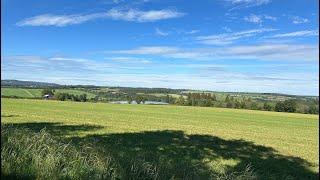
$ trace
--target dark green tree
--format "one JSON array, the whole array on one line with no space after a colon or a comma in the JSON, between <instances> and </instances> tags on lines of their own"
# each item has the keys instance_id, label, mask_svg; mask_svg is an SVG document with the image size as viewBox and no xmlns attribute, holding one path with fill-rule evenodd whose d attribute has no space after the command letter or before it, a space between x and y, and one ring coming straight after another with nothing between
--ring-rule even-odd
<instances>
[{"instance_id":1,"label":"dark green tree","mask_svg":"<svg viewBox=\"0 0 320 180\"><path fill-rule=\"evenodd\" d=\"M183 96L181 94L180 97L177 99L176 104L181 105L185 105L185 100Z\"/></svg>"},{"instance_id":2,"label":"dark green tree","mask_svg":"<svg viewBox=\"0 0 320 180\"><path fill-rule=\"evenodd\" d=\"M132 96L128 95L126 98L128 102L128 104L131 104L133 100Z\"/></svg>"},{"instance_id":3,"label":"dark green tree","mask_svg":"<svg viewBox=\"0 0 320 180\"><path fill-rule=\"evenodd\" d=\"M250 109L254 110L258 110L259 108L258 103L256 102L252 102L250 108Z\"/></svg>"},{"instance_id":4,"label":"dark green tree","mask_svg":"<svg viewBox=\"0 0 320 180\"><path fill-rule=\"evenodd\" d=\"M269 103L265 102L263 106L263 109L267 111L271 111L272 109L272 107Z\"/></svg>"},{"instance_id":5,"label":"dark green tree","mask_svg":"<svg viewBox=\"0 0 320 180\"><path fill-rule=\"evenodd\" d=\"M297 108L297 104L295 100L293 99L289 99L291 100L285 100L283 104L284 106L284 111L287 112L295 112Z\"/></svg>"},{"instance_id":6,"label":"dark green tree","mask_svg":"<svg viewBox=\"0 0 320 180\"><path fill-rule=\"evenodd\" d=\"M277 102L275 107L275 111L280 112L285 112L284 103L282 102Z\"/></svg>"},{"instance_id":7,"label":"dark green tree","mask_svg":"<svg viewBox=\"0 0 320 180\"><path fill-rule=\"evenodd\" d=\"M235 104L235 108L240 109L241 108L241 104L236 98L235 102L234 106Z\"/></svg>"},{"instance_id":8,"label":"dark green tree","mask_svg":"<svg viewBox=\"0 0 320 180\"><path fill-rule=\"evenodd\" d=\"M143 101L143 97L139 95L139 96L136 97L136 101L138 105L139 104Z\"/></svg>"},{"instance_id":9,"label":"dark green tree","mask_svg":"<svg viewBox=\"0 0 320 180\"><path fill-rule=\"evenodd\" d=\"M226 104L227 103L230 102L230 95L227 95L225 99Z\"/></svg>"},{"instance_id":10,"label":"dark green tree","mask_svg":"<svg viewBox=\"0 0 320 180\"><path fill-rule=\"evenodd\" d=\"M310 114L319 114L319 106L313 105L311 105L307 110L306 112Z\"/></svg>"},{"instance_id":11,"label":"dark green tree","mask_svg":"<svg viewBox=\"0 0 320 180\"><path fill-rule=\"evenodd\" d=\"M82 102L86 102L87 100L87 95L86 94L82 94L79 96L79 100Z\"/></svg>"},{"instance_id":12,"label":"dark green tree","mask_svg":"<svg viewBox=\"0 0 320 180\"><path fill-rule=\"evenodd\" d=\"M54 94L54 90L50 88L47 88L43 89L41 93L43 95L41 96L48 95L53 96Z\"/></svg>"},{"instance_id":13,"label":"dark green tree","mask_svg":"<svg viewBox=\"0 0 320 180\"><path fill-rule=\"evenodd\" d=\"M216 95L214 94L213 93L211 97L213 101L214 101L218 100L216 99Z\"/></svg>"},{"instance_id":14,"label":"dark green tree","mask_svg":"<svg viewBox=\"0 0 320 180\"><path fill-rule=\"evenodd\" d=\"M145 103L146 100L147 102L147 98L144 96L143 95L141 101L144 105Z\"/></svg>"}]
</instances>

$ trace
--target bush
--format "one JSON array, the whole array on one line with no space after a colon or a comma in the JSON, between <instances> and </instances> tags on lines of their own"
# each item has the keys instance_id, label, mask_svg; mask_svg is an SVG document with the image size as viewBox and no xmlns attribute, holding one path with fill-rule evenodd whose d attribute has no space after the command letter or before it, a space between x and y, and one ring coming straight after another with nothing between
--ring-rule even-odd
<instances>
[{"instance_id":1,"label":"bush","mask_svg":"<svg viewBox=\"0 0 320 180\"><path fill-rule=\"evenodd\" d=\"M236 172L232 172L228 174L227 173L216 175L213 176L213 179L220 180L254 180L258 179L252 169L250 165L247 165L246 169L244 171Z\"/></svg>"},{"instance_id":2,"label":"bush","mask_svg":"<svg viewBox=\"0 0 320 180\"><path fill-rule=\"evenodd\" d=\"M45 88L47 89L43 89L41 93L42 95L43 96L49 94L47 95L53 96L54 94L54 90L50 88Z\"/></svg>"},{"instance_id":3,"label":"bush","mask_svg":"<svg viewBox=\"0 0 320 180\"><path fill-rule=\"evenodd\" d=\"M297 106L297 104L295 100L286 100L283 102L278 102L275 107L275 111L280 112L296 112Z\"/></svg>"},{"instance_id":4,"label":"bush","mask_svg":"<svg viewBox=\"0 0 320 180\"><path fill-rule=\"evenodd\" d=\"M38 133L33 133L26 129L20 129L12 128L2 125L1 126L1 160L2 176L15 176L19 179L24 179L28 178L35 179L103 179L117 177L116 166L111 157L101 157L89 147L84 145L83 147L77 148L69 143L63 143L43 130Z\"/></svg>"},{"instance_id":5,"label":"bush","mask_svg":"<svg viewBox=\"0 0 320 180\"><path fill-rule=\"evenodd\" d=\"M265 102L263 106L263 109L267 111L271 111L272 109L272 107L269 103Z\"/></svg>"},{"instance_id":6,"label":"bush","mask_svg":"<svg viewBox=\"0 0 320 180\"><path fill-rule=\"evenodd\" d=\"M67 94L65 93L56 93L54 96L54 98L61 101L65 101L67 98Z\"/></svg>"}]
</instances>

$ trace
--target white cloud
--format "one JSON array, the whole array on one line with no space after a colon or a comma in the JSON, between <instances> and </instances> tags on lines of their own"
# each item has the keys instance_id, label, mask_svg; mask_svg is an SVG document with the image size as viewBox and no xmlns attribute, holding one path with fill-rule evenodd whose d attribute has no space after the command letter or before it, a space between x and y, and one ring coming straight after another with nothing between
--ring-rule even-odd
<instances>
[{"instance_id":1,"label":"white cloud","mask_svg":"<svg viewBox=\"0 0 320 180\"><path fill-rule=\"evenodd\" d=\"M173 10L165 9L161 10L157 10L143 11L133 9L125 10L116 9L112 9L107 12L107 16L113 18L113 19L129 21L144 22L151 22L166 19L176 18L184 16L186 14Z\"/></svg>"},{"instance_id":2,"label":"white cloud","mask_svg":"<svg viewBox=\"0 0 320 180\"><path fill-rule=\"evenodd\" d=\"M104 58L108 60L116 61L116 64L95 61L88 59L80 58L58 57L24 56L14 56L10 57L1 57L2 68L1 74L4 79L15 79L53 82L61 84L83 84L117 86L146 87L157 87L180 88L203 89L221 91L277 92L295 94L317 94L319 89L318 82L318 72L304 72L270 71L269 70L274 68L271 63L267 70L264 64L258 64L256 68L260 68L262 72L268 72L267 74L261 73L257 70L254 72L243 73L227 69L237 66L228 64L221 65L216 65L209 62L205 64L191 64L183 63L179 64L173 63L149 64L145 64L137 62L137 67L131 64L125 65L131 61L139 60L143 61L144 59L133 57L123 56ZM206 52L208 56L213 50L220 53L229 53L237 56L248 55L262 56L276 53L280 54L289 51L293 52L303 48L308 48L307 46L297 45L296 46L288 45L275 46L269 45L262 45L258 46L239 46L230 48L208 49L197 50L199 53ZM161 68L176 70L195 70L188 73L178 72L166 74L161 71ZM171 48L177 53L187 53L190 51L177 48ZM290 63L286 63L286 67L291 68ZM240 64L245 68L251 65ZM159 54L159 50L154 52ZM196 52L195 49L190 52ZM36 59L36 61L31 60Z\"/></svg>"},{"instance_id":3,"label":"white cloud","mask_svg":"<svg viewBox=\"0 0 320 180\"><path fill-rule=\"evenodd\" d=\"M73 72L102 72L113 71L117 69L137 69L137 67L134 63L138 65L150 63L149 61L142 59L131 59L130 65L126 66L125 64L119 64L120 59L113 61L115 62L98 61L90 59L79 58L59 57L51 57L29 56L8 56L6 57L1 57L1 62L4 69L10 69L13 71L19 71L17 67L25 71L40 72L50 71L55 71L56 73L68 71ZM126 59L122 57L122 61L127 60L128 63L130 59L127 57ZM112 58L109 59L112 60Z\"/></svg>"},{"instance_id":4,"label":"white cloud","mask_svg":"<svg viewBox=\"0 0 320 180\"><path fill-rule=\"evenodd\" d=\"M199 48L183 49L175 47L158 46L140 47L134 49L115 51L111 51L107 53L118 54L143 55L157 55L165 57L181 59L200 60L225 60L229 59L232 60L236 59L239 60L243 59L248 60L275 61L283 60L284 61L318 61L319 51L317 45L290 44L257 44L259 45L236 46L227 47L205 48Z\"/></svg>"},{"instance_id":5,"label":"white cloud","mask_svg":"<svg viewBox=\"0 0 320 180\"><path fill-rule=\"evenodd\" d=\"M248 16L244 17L244 20L248 22L259 24L260 24L264 21L262 20L269 20L276 21L277 19L278 18L268 15L259 15L251 14Z\"/></svg>"},{"instance_id":6,"label":"white cloud","mask_svg":"<svg viewBox=\"0 0 320 180\"><path fill-rule=\"evenodd\" d=\"M259 5L266 4L270 2L270 0L226 0L229 1L233 4L246 4Z\"/></svg>"},{"instance_id":7,"label":"white cloud","mask_svg":"<svg viewBox=\"0 0 320 180\"><path fill-rule=\"evenodd\" d=\"M114 62L127 63L139 63L146 64L153 63L149 60L144 59L129 57L107 57L103 59L109 60L116 61Z\"/></svg>"},{"instance_id":8,"label":"white cloud","mask_svg":"<svg viewBox=\"0 0 320 180\"><path fill-rule=\"evenodd\" d=\"M123 0L112 0L113 2L113 3L117 4L125 1Z\"/></svg>"},{"instance_id":9,"label":"white cloud","mask_svg":"<svg viewBox=\"0 0 320 180\"><path fill-rule=\"evenodd\" d=\"M267 4L271 2L271 0L225 0L226 2L231 4L234 7L229 10L230 11L237 9L246 8L257 6L263 5Z\"/></svg>"},{"instance_id":10,"label":"white cloud","mask_svg":"<svg viewBox=\"0 0 320 180\"><path fill-rule=\"evenodd\" d=\"M244 20L250 22L255 23L259 23L257 24L262 23L262 18L261 17L254 14L251 14L251 15L244 18Z\"/></svg>"},{"instance_id":11,"label":"white cloud","mask_svg":"<svg viewBox=\"0 0 320 180\"><path fill-rule=\"evenodd\" d=\"M81 62L85 62L90 60L78 58L72 58L58 57L50 57L49 60L58 61L68 61Z\"/></svg>"},{"instance_id":12,"label":"white cloud","mask_svg":"<svg viewBox=\"0 0 320 180\"><path fill-rule=\"evenodd\" d=\"M185 34L194 34L199 32L199 30L193 30L189 31L186 31Z\"/></svg>"},{"instance_id":13,"label":"white cloud","mask_svg":"<svg viewBox=\"0 0 320 180\"><path fill-rule=\"evenodd\" d=\"M199 36L196 38L200 43L214 45L224 45L231 44L236 40L238 40L244 38L255 36L258 34L271 31L275 31L277 29L264 28L260 28L262 29L255 29L238 32L232 33L226 33L215 35L203 36Z\"/></svg>"},{"instance_id":14,"label":"white cloud","mask_svg":"<svg viewBox=\"0 0 320 180\"><path fill-rule=\"evenodd\" d=\"M152 88L157 87L175 88L222 91L249 92L265 92L313 95L318 95L319 86L318 85L318 80L314 78L318 75L314 73L292 73L281 73L269 75L250 74L246 74L235 72L216 71L210 74L202 73L192 73L188 74L184 73L167 74L147 73L149 74L133 73L119 73L115 74L107 73L91 73L89 77L88 74L77 74L70 72L57 73L49 70L43 76L39 76L32 73L13 73L4 72L5 79L11 79L28 80L50 82L62 84L81 84L96 85L113 86L148 87Z\"/></svg>"},{"instance_id":15,"label":"white cloud","mask_svg":"<svg viewBox=\"0 0 320 180\"><path fill-rule=\"evenodd\" d=\"M18 26L56 26L60 27L70 25L83 23L87 21L103 17L106 16L102 13L95 13L97 14L81 15L59 15L45 14L36 16L29 18L28 18L17 23Z\"/></svg>"},{"instance_id":16,"label":"white cloud","mask_svg":"<svg viewBox=\"0 0 320 180\"><path fill-rule=\"evenodd\" d=\"M263 15L264 19L266 19L276 21L278 19L276 17L268 15Z\"/></svg>"},{"instance_id":17,"label":"white cloud","mask_svg":"<svg viewBox=\"0 0 320 180\"><path fill-rule=\"evenodd\" d=\"M320 60L318 59L319 53L318 46L314 45L306 45L284 44L272 44L268 45L262 44L263 45L247 46L240 46L230 47L225 49L226 53L226 56L237 58L249 59L268 60L279 61L277 60L294 61L309 61Z\"/></svg>"},{"instance_id":18,"label":"white cloud","mask_svg":"<svg viewBox=\"0 0 320 180\"><path fill-rule=\"evenodd\" d=\"M144 46L134 49L128 50L110 51L110 53L127 54L153 54L151 55L159 54L159 55L163 54L167 54L174 53L178 51L178 49L174 47L158 46Z\"/></svg>"},{"instance_id":19,"label":"white cloud","mask_svg":"<svg viewBox=\"0 0 320 180\"><path fill-rule=\"evenodd\" d=\"M165 9L161 10L157 10L143 11L132 9L121 10L117 9L112 9L104 13L96 13L84 15L79 14L67 15L60 15L46 14L40 15L25 19L17 23L18 26L56 26L61 27L76 24L80 24L92 20L100 18L110 18L118 20L132 21L139 22L150 22L167 19L182 17L185 14L174 10L167 10Z\"/></svg>"},{"instance_id":20,"label":"white cloud","mask_svg":"<svg viewBox=\"0 0 320 180\"><path fill-rule=\"evenodd\" d=\"M2 59L6 59L9 62L17 60L22 62L33 63L39 63L43 62L43 58L39 56L9 56L5 58L3 57L1 57L1 61Z\"/></svg>"},{"instance_id":21,"label":"white cloud","mask_svg":"<svg viewBox=\"0 0 320 180\"><path fill-rule=\"evenodd\" d=\"M225 26L226 27L221 28L227 32L231 32L233 31L229 28Z\"/></svg>"},{"instance_id":22,"label":"white cloud","mask_svg":"<svg viewBox=\"0 0 320 180\"><path fill-rule=\"evenodd\" d=\"M170 34L167 32L165 32L161 30L158 28L156 28L155 31L156 35L163 36L167 36Z\"/></svg>"},{"instance_id":23,"label":"white cloud","mask_svg":"<svg viewBox=\"0 0 320 180\"><path fill-rule=\"evenodd\" d=\"M319 31L317 30L306 30L302 31L298 31L287 33L280 34L276 34L272 36L269 37L273 38L280 38L295 37L300 37L313 36L317 36L319 35Z\"/></svg>"},{"instance_id":24,"label":"white cloud","mask_svg":"<svg viewBox=\"0 0 320 180\"><path fill-rule=\"evenodd\" d=\"M112 51L108 51L105 53L117 54L121 54L140 55L157 55L166 57L179 58L187 58L185 59L204 57L201 55L205 55L205 53L201 54L202 53L201 50L198 50L194 51L191 49L187 50L187 51L176 47L162 46L143 46L137 48L125 50Z\"/></svg>"},{"instance_id":25,"label":"white cloud","mask_svg":"<svg viewBox=\"0 0 320 180\"><path fill-rule=\"evenodd\" d=\"M234 13L228 12L226 14L225 12L226 20L226 21L231 22L239 18L239 17L238 13Z\"/></svg>"},{"instance_id":26,"label":"white cloud","mask_svg":"<svg viewBox=\"0 0 320 180\"><path fill-rule=\"evenodd\" d=\"M108 4L106 5L114 4L118 4L123 3L126 1L124 0L101 0L101 4Z\"/></svg>"},{"instance_id":27,"label":"white cloud","mask_svg":"<svg viewBox=\"0 0 320 180\"><path fill-rule=\"evenodd\" d=\"M294 17L291 17L292 23L297 24L307 23L310 21L308 19L296 16L292 16Z\"/></svg>"}]
</instances>

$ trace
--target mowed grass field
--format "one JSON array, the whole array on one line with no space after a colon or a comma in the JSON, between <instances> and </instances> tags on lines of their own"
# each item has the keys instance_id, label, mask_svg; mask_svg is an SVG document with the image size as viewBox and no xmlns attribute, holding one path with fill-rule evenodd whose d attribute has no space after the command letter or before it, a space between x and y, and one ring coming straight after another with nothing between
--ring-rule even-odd
<instances>
[{"instance_id":1,"label":"mowed grass field","mask_svg":"<svg viewBox=\"0 0 320 180\"><path fill-rule=\"evenodd\" d=\"M37 89L19 88L1 88L1 95L6 96L15 96L23 98L42 98L41 93L43 89ZM55 93L67 93L75 95L87 94L87 98L91 98L95 97L95 94L75 89L55 89Z\"/></svg>"},{"instance_id":2,"label":"mowed grass field","mask_svg":"<svg viewBox=\"0 0 320 180\"><path fill-rule=\"evenodd\" d=\"M177 178L189 179L182 174L193 171L193 177L208 178L210 173L222 174L226 172L241 171L250 165L258 179L283 179L287 178L300 179L317 179L319 172L319 115L313 115L232 109L178 106L109 104L105 103L85 103L1 98L1 109L2 123L18 127L25 127L35 131L45 128L52 134L70 140L74 143L91 143L102 155L113 154L120 164L128 164L129 159L142 158L144 162L149 162L156 165L158 171L173 175ZM166 178L170 176L162 176Z\"/></svg>"},{"instance_id":3,"label":"mowed grass field","mask_svg":"<svg viewBox=\"0 0 320 180\"><path fill-rule=\"evenodd\" d=\"M18 88L1 88L1 95L8 96L15 96L25 98L32 98L41 97L41 93L42 89L34 89Z\"/></svg>"}]
</instances>

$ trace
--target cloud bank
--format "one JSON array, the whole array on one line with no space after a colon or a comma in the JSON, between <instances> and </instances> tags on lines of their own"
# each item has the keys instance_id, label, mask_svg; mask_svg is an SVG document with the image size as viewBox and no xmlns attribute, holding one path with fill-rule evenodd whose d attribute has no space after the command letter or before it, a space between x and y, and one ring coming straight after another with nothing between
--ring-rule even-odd
<instances>
[{"instance_id":1,"label":"cloud bank","mask_svg":"<svg viewBox=\"0 0 320 180\"><path fill-rule=\"evenodd\" d=\"M151 22L168 19L176 18L184 16L186 14L173 10L167 9L157 10L143 11L135 9L121 9L115 8L103 13L97 13L82 15L84 14L61 15L47 14L43 14L25 19L15 24L18 26L55 26L60 27L77 24L85 23L85 22L101 18L106 18L118 20L137 22Z\"/></svg>"},{"instance_id":2,"label":"cloud bank","mask_svg":"<svg viewBox=\"0 0 320 180\"><path fill-rule=\"evenodd\" d=\"M107 53L115 54L146 55L152 56L155 55L165 57L182 59L199 60L220 60L222 59L239 60L243 59L248 60L275 61L299 61L303 62L308 61L318 61L319 54L318 45L291 44L259 44L257 45L250 45L232 46L226 47L204 48L195 48L183 49L178 47L162 46L144 46L131 49L114 51L108 51Z\"/></svg>"}]
</instances>

